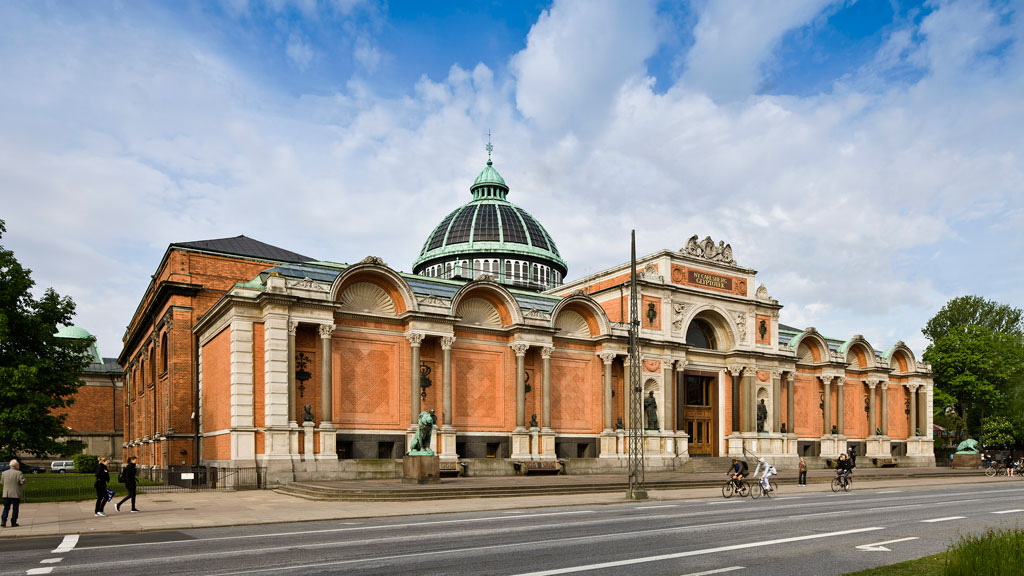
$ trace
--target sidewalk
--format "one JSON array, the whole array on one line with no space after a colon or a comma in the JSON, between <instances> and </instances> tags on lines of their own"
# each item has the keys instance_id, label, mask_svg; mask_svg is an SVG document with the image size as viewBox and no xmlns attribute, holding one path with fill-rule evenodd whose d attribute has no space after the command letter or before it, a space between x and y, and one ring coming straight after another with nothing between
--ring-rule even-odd
<instances>
[{"instance_id":1,"label":"sidewalk","mask_svg":"<svg viewBox=\"0 0 1024 576\"><path fill-rule=\"evenodd\" d=\"M141 494L137 500L141 513L130 514L127 502L120 512L115 511L112 503L106 507L107 517L93 516L94 501L22 504L18 528L0 528L0 539L94 533L135 532L323 520L347 520L379 517L583 505L625 504L626 481L622 478L622 493L590 493L492 498L468 498L452 500L427 500L412 502L315 502L284 495L268 490ZM1002 482L1017 486L1024 485L1021 480L1005 477L989 478L980 473L955 477L919 477L893 476L855 482L854 492L884 489L909 489L922 486L949 485L965 485ZM722 498L720 487L649 490L649 501L705 498ZM797 486L794 477L785 474L779 481L781 496L830 491L829 485L817 474L808 486ZM566 479L593 480L585 476L549 477L563 483ZM494 482L502 479L488 478L480 481ZM459 481L474 481L467 477Z\"/></svg>"}]
</instances>

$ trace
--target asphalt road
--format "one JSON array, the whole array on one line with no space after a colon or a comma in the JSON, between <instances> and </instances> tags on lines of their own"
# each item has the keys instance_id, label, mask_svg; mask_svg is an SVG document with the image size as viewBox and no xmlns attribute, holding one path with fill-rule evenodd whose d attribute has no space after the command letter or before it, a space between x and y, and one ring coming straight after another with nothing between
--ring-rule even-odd
<instances>
[{"instance_id":1,"label":"asphalt road","mask_svg":"<svg viewBox=\"0 0 1024 576\"><path fill-rule=\"evenodd\" d=\"M351 521L307 522L196 530L18 539L0 542L0 574L104 574L200 574L213 576L276 574L419 575L469 575L534 576L564 574L603 576L630 574L678 576L740 573L745 570L760 575L839 574L942 552L961 534L978 533L989 527L1024 527L1024 482L966 486L907 488L899 490L854 490L849 493L802 493L797 486L783 486L776 499L700 499L440 515L431 515Z\"/></svg>"}]
</instances>

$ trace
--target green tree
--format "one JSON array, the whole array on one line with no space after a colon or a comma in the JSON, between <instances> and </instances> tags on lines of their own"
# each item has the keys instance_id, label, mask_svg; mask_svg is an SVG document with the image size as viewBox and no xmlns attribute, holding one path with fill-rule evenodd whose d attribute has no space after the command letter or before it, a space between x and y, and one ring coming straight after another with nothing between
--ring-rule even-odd
<instances>
[{"instance_id":1,"label":"green tree","mask_svg":"<svg viewBox=\"0 0 1024 576\"><path fill-rule=\"evenodd\" d=\"M92 340L59 338L55 336L59 325L70 325L76 307L69 297L60 297L51 287L37 301L30 292L34 285L30 270L22 267L12 252L0 245L0 457L27 451L41 457L47 454L64 454L77 450L80 443L73 444L57 440L65 433L64 422L65 416L58 413L71 404L73 395L81 384L80 375L90 361L88 352ZM6 230L4 222L0 219L0 240Z\"/></svg>"},{"instance_id":2,"label":"green tree","mask_svg":"<svg viewBox=\"0 0 1024 576\"><path fill-rule=\"evenodd\" d=\"M982 444L986 446L1003 445L1010 445L1016 442L1016 436L1014 424L1008 418L1001 416L995 416L985 420L983 428Z\"/></svg>"},{"instance_id":3,"label":"green tree","mask_svg":"<svg viewBox=\"0 0 1024 576\"><path fill-rule=\"evenodd\" d=\"M977 296L970 295L953 298L932 318L927 322L922 332L932 343L936 342L957 327L972 326L979 326L995 332L1014 336L1019 339L1024 338L1024 311Z\"/></svg>"},{"instance_id":4,"label":"green tree","mask_svg":"<svg viewBox=\"0 0 1024 576\"><path fill-rule=\"evenodd\" d=\"M1013 421L1019 418L1017 410L1024 399L1024 327L1021 310L975 296L965 296L952 299L930 320L922 331L931 341L924 354L924 360L930 362L935 376L935 403L959 430L980 433L987 418L1001 416Z\"/></svg>"}]
</instances>

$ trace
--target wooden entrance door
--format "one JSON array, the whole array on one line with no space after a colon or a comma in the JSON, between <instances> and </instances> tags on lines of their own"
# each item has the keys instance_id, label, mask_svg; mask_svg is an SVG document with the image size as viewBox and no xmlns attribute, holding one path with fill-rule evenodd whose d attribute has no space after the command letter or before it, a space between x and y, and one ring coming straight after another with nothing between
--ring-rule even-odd
<instances>
[{"instance_id":1,"label":"wooden entrance door","mask_svg":"<svg viewBox=\"0 0 1024 576\"><path fill-rule=\"evenodd\" d=\"M683 428L689 436L689 454L694 455L714 455L716 449L715 408L715 377L701 374L685 374L683 379L681 396L683 400L682 413Z\"/></svg>"}]
</instances>

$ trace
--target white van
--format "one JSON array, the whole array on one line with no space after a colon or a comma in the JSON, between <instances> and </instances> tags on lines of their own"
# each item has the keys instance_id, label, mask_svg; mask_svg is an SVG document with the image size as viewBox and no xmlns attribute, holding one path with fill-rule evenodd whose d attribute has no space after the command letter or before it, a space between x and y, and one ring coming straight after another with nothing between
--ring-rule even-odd
<instances>
[{"instance_id":1,"label":"white van","mask_svg":"<svg viewBox=\"0 0 1024 576\"><path fill-rule=\"evenodd\" d=\"M56 473L75 472L74 461L53 461L51 464L51 472Z\"/></svg>"}]
</instances>

